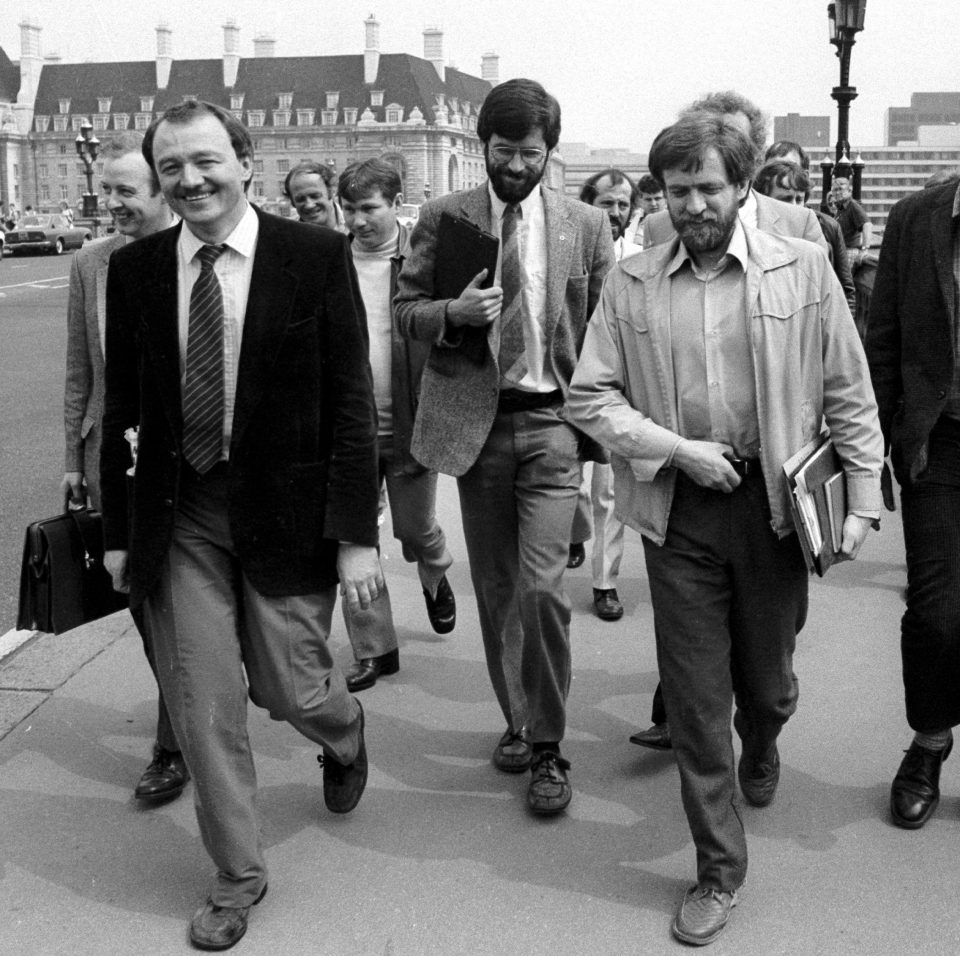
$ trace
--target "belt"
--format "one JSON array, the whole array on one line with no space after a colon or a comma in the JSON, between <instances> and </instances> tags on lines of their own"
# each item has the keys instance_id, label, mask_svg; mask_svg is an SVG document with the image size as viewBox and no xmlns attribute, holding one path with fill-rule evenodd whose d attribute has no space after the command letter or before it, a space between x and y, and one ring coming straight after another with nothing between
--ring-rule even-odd
<instances>
[{"instance_id":1,"label":"belt","mask_svg":"<svg viewBox=\"0 0 960 956\"><path fill-rule=\"evenodd\" d=\"M504 389L499 392L497 411L501 413L514 413L532 410L561 404L563 400L562 390L557 389L550 392L529 392L516 389Z\"/></svg>"},{"instance_id":2,"label":"belt","mask_svg":"<svg viewBox=\"0 0 960 956\"><path fill-rule=\"evenodd\" d=\"M734 457L730 457L726 459L731 465L736 473L742 478L753 476L757 476L761 474L761 464L759 458L746 459Z\"/></svg>"}]
</instances>

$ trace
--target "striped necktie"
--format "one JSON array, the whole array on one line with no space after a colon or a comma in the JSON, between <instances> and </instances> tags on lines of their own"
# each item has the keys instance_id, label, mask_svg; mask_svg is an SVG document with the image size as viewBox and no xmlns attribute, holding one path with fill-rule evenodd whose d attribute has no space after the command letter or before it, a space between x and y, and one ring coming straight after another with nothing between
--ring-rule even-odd
<instances>
[{"instance_id":1,"label":"striped necktie","mask_svg":"<svg viewBox=\"0 0 960 956\"><path fill-rule=\"evenodd\" d=\"M499 367L501 376L515 383L519 381L527 371L524 334L524 312L519 237L519 221L522 216L522 209L518 204L506 205L503 217L501 235L502 254L501 267L501 285L503 294L500 323Z\"/></svg>"},{"instance_id":2,"label":"striped necktie","mask_svg":"<svg viewBox=\"0 0 960 956\"><path fill-rule=\"evenodd\" d=\"M226 245L207 245L201 247L196 254L201 263L201 271L192 289L189 312L186 376L183 398L183 454L189 464L200 474L205 474L221 457L223 438L224 404L224 360L223 353L224 315L222 289L213 267L217 259L226 250Z\"/></svg>"}]
</instances>

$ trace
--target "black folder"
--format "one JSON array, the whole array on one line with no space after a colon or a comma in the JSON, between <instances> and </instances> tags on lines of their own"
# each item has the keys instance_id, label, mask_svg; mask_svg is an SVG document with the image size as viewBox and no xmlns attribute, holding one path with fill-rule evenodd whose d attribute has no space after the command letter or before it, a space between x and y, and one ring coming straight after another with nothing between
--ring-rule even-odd
<instances>
[{"instance_id":1,"label":"black folder","mask_svg":"<svg viewBox=\"0 0 960 956\"><path fill-rule=\"evenodd\" d=\"M487 275L482 285L483 289L492 286L496 270L500 242L495 236L484 232L468 220L442 213L439 221L434 271L434 294L437 299L457 299L466 287L482 269L487 269ZM484 362L489 326L483 327L466 326L463 330L463 338L459 348L463 354L479 365Z\"/></svg>"}]
</instances>

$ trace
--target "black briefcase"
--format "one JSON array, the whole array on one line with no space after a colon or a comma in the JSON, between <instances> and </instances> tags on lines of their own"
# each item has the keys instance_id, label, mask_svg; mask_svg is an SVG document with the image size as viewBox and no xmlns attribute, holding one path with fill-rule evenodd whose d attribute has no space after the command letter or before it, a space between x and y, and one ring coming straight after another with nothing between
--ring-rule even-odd
<instances>
[{"instance_id":1,"label":"black briefcase","mask_svg":"<svg viewBox=\"0 0 960 956\"><path fill-rule=\"evenodd\" d=\"M113 590L110 576L103 566L104 553L101 514L97 511L83 508L30 524L26 532L21 573L17 628L23 630L36 630L58 634L127 607L127 596Z\"/></svg>"}]
</instances>

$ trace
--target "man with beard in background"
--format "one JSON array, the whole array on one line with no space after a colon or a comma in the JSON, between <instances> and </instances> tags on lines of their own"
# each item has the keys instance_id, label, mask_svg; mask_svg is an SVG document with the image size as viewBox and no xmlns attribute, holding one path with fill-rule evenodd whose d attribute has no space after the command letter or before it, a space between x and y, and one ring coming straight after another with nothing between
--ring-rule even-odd
<instances>
[{"instance_id":1,"label":"man with beard in background","mask_svg":"<svg viewBox=\"0 0 960 956\"><path fill-rule=\"evenodd\" d=\"M432 344L423 377L411 452L426 467L458 477L464 531L490 678L507 726L493 753L493 763L504 772L533 771L527 797L533 813L561 812L570 802L569 764L560 751L571 672L569 639L570 605L562 586L580 477L582 436L565 421L563 403L591 312L598 301L602 281L614 262L609 224L602 212L540 186L560 133L560 104L535 81L516 78L495 87L485 99L477 123L490 181L478 188L426 203L411 238L411 252L399 279L395 313L403 334ZM463 219L501 240L493 286L483 288L487 270L480 271L456 299L436 298L434 272L441 215Z\"/></svg>"},{"instance_id":2,"label":"man with beard in background","mask_svg":"<svg viewBox=\"0 0 960 956\"><path fill-rule=\"evenodd\" d=\"M658 662L686 814L697 853L697 883L685 893L672 927L678 940L703 946L721 935L746 875L748 851L735 793L730 711L743 748L736 772L746 801L760 808L772 802L779 780L778 734L797 706L798 690L792 664L796 638L807 616L808 573L790 517L789 494L782 472L785 461L819 435L824 418L846 475L848 511L842 528L842 556L855 558L872 522L879 518L883 444L863 350L838 282L825 256L807 242L767 234L743 222L738 214L752 177L756 151L737 125L724 116L686 115L656 138L649 155L650 170L663 185L676 238L621 262L606 283L567 396L570 419L611 452L619 514L642 533L654 615Z\"/></svg>"}]
</instances>

